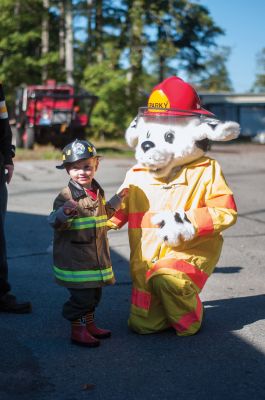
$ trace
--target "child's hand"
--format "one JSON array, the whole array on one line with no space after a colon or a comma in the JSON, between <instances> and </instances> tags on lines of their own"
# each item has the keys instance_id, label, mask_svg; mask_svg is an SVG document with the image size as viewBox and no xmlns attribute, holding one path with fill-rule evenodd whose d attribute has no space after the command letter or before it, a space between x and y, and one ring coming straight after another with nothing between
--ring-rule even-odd
<instances>
[{"instance_id":1,"label":"child's hand","mask_svg":"<svg viewBox=\"0 0 265 400\"><path fill-rule=\"evenodd\" d=\"M63 210L66 215L75 215L77 214L77 210L76 210L78 203L76 201L72 200L68 200L68 202L67 200L63 206Z\"/></svg>"},{"instance_id":2,"label":"child's hand","mask_svg":"<svg viewBox=\"0 0 265 400\"><path fill-rule=\"evenodd\" d=\"M129 190L128 188L126 188L122 189L119 193L117 193L120 198L123 199L128 196Z\"/></svg>"}]
</instances>

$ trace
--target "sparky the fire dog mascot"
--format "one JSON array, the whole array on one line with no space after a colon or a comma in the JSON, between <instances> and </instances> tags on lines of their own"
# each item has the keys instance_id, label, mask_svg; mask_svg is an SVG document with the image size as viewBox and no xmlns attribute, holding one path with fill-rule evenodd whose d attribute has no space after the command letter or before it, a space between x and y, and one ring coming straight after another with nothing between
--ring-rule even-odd
<instances>
[{"instance_id":1,"label":"sparky the fire dog mascot","mask_svg":"<svg viewBox=\"0 0 265 400\"><path fill-rule=\"evenodd\" d=\"M208 111L202 108L199 97L193 87L178 77L169 77L154 88L149 98L147 107L141 107L137 116L126 131L126 139L129 145L135 148L138 164L129 170L122 186L129 189L129 193L121 208L110 221L110 228L121 228L127 221L129 231L131 276L133 284L129 327L138 333L145 334L156 332L172 327L179 336L194 335L200 328L203 316L203 308L199 294L214 269L220 255L223 241L222 231L236 222L236 207L232 192L225 181L221 168L217 161L204 155L210 141L226 141L236 138L239 134L239 125L234 122L220 122Z\"/></svg>"}]
</instances>

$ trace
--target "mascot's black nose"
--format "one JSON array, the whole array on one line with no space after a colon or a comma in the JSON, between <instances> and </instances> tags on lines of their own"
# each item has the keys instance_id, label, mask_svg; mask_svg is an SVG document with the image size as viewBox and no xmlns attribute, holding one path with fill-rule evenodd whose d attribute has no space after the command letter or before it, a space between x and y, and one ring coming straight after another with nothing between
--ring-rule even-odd
<instances>
[{"instance_id":1,"label":"mascot's black nose","mask_svg":"<svg viewBox=\"0 0 265 400\"><path fill-rule=\"evenodd\" d=\"M156 146L155 145L153 142L149 141L144 141L141 145L142 148L144 152L146 152L150 149Z\"/></svg>"}]
</instances>

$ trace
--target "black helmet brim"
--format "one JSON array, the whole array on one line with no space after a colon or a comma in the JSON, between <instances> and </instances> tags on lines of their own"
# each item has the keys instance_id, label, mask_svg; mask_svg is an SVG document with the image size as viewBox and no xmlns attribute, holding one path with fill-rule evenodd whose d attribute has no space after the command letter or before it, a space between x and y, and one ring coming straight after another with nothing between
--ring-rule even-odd
<instances>
[{"instance_id":1,"label":"black helmet brim","mask_svg":"<svg viewBox=\"0 0 265 400\"><path fill-rule=\"evenodd\" d=\"M80 160L80 158L71 162L67 162L57 166L56 165L56 169L62 170L66 168L67 165L69 165L69 166L74 163L79 161L82 160L82 157ZM87 159L94 158L101 159L103 156L96 154L98 155L95 155L91 157L84 157L83 159Z\"/></svg>"},{"instance_id":2,"label":"black helmet brim","mask_svg":"<svg viewBox=\"0 0 265 400\"><path fill-rule=\"evenodd\" d=\"M56 168L61 170L64 169L65 169L65 165L63 164L61 165L56 166Z\"/></svg>"}]
</instances>

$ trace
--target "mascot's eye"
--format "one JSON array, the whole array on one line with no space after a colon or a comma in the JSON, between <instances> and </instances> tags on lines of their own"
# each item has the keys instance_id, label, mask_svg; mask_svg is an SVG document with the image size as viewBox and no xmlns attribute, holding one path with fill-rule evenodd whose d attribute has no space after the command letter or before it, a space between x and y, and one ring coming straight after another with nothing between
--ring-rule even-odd
<instances>
[{"instance_id":1,"label":"mascot's eye","mask_svg":"<svg viewBox=\"0 0 265 400\"><path fill-rule=\"evenodd\" d=\"M165 133L164 138L165 136L165 141L171 144L173 143L175 137L174 132L170 131L169 131Z\"/></svg>"}]
</instances>

